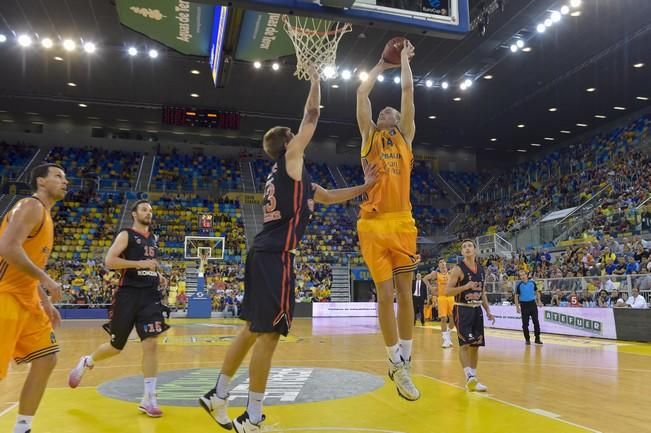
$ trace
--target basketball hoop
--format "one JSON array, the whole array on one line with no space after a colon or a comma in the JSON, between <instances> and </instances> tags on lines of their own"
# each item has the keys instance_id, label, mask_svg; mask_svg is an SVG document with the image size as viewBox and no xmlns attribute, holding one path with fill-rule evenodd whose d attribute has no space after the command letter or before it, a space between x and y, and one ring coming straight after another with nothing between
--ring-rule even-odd
<instances>
[{"instance_id":1,"label":"basketball hoop","mask_svg":"<svg viewBox=\"0 0 651 433\"><path fill-rule=\"evenodd\" d=\"M335 70L337 47L343 35L352 30L352 24L314 18L283 15L284 28L295 48L297 61L295 75L301 80L310 80L309 67L314 65L323 79L334 78L333 73L327 74L323 71L329 67Z\"/></svg>"}]
</instances>

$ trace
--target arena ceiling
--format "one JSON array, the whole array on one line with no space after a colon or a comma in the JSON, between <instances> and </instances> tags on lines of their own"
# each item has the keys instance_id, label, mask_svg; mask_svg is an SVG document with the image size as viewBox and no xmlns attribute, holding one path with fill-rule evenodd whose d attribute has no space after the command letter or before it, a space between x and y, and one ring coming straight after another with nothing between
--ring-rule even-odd
<instances>
[{"instance_id":1,"label":"arena ceiling","mask_svg":"<svg viewBox=\"0 0 651 433\"><path fill-rule=\"evenodd\" d=\"M408 35L417 48L412 65L416 79L417 142L429 147L460 147L482 152L527 150L536 153L650 106L651 86L651 0L583 0L580 17L565 16L543 34L536 34L536 25L564 2L548 0L506 0L503 11L492 14L484 37L476 31L462 40L440 39L417 35ZM213 87L206 58L182 55L120 25L115 5L107 0L5 0L0 3L0 34L10 35L24 32L55 37L76 37L94 41L99 49L91 56L35 47L26 50L9 40L0 45L0 109L6 118L47 120L69 115L75 122L109 126L129 124L132 128L159 128L161 105L167 104L237 110L243 113L242 129L236 135L245 139L256 138L268 127L283 123L298 124L308 87L292 76L294 57L281 59L282 67L276 73L269 68L255 69L248 62L231 61L226 67L222 89ZM354 118L356 80L324 83L322 121L317 134L353 143L359 140ZM357 26L341 43L337 62L343 67L368 69L375 63L385 42L396 33L375 27ZM377 84L372 99L376 111L386 105L399 104L399 87L389 79ZM155 61L144 56L129 58L126 47L157 48L162 53ZM531 51L511 53L510 46L520 37ZM471 1L473 19L492 1ZM475 84L465 92L458 89L458 83L469 76ZM444 80L451 84L447 91L438 87ZM210 131L214 134L235 134L230 132ZM428 89L427 79L435 84Z\"/></svg>"}]
</instances>

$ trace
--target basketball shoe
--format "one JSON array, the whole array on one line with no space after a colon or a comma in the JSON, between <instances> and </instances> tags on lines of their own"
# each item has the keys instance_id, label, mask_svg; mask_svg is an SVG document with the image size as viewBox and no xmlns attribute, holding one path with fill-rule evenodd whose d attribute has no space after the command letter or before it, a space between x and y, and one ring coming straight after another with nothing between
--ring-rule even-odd
<instances>
[{"instance_id":1,"label":"basketball shoe","mask_svg":"<svg viewBox=\"0 0 651 433\"><path fill-rule=\"evenodd\" d=\"M420 392L415 386L411 378L410 372L411 362L404 360L395 364L390 362L388 374L390 378L396 385L398 394L405 399L410 401L414 401L420 398Z\"/></svg>"},{"instance_id":2,"label":"basketball shoe","mask_svg":"<svg viewBox=\"0 0 651 433\"><path fill-rule=\"evenodd\" d=\"M145 396L139 405L138 409L149 416L154 418L161 417L163 413L159 406L158 407L156 396L154 395L149 397Z\"/></svg>"},{"instance_id":3,"label":"basketball shoe","mask_svg":"<svg viewBox=\"0 0 651 433\"><path fill-rule=\"evenodd\" d=\"M255 424L250 421L248 412L245 412L233 421L233 426L237 433L250 433L259 432L263 431L262 423L265 419L265 415L262 415L262 420L257 424Z\"/></svg>"},{"instance_id":4,"label":"basketball shoe","mask_svg":"<svg viewBox=\"0 0 651 433\"><path fill-rule=\"evenodd\" d=\"M233 429L233 424L227 413L228 396L224 399L222 399L217 396L217 392L215 387L203 396L199 398L199 403L204 410L223 428L229 430Z\"/></svg>"},{"instance_id":5,"label":"basketball shoe","mask_svg":"<svg viewBox=\"0 0 651 433\"><path fill-rule=\"evenodd\" d=\"M86 370L90 370L95 366L89 362L90 358L89 356L82 356L79 361L77 365L73 368L69 374L68 383L71 388L75 388L79 385Z\"/></svg>"},{"instance_id":6,"label":"basketball shoe","mask_svg":"<svg viewBox=\"0 0 651 433\"><path fill-rule=\"evenodd\" d=\"M487 387L479 382L479 381L475 376L471 376L467 379L466 388L467 390L471 392L485 392L487 391Z\"/></svg>"}]
</instances>

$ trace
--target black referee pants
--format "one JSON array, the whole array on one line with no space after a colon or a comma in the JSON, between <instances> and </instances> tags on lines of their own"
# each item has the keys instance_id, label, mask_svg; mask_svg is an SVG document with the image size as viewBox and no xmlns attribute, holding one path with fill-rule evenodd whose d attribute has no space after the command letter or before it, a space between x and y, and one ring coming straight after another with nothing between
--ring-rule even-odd
<instances>
[{"instance_id":1,"label":"black referee pants","mask_svg":"<svg viewBox=\"0 0 651 433\"><path fill-rule=\"evenodd\" d=\"M538 318L538 308L535 301L529 301L525 302L520 302L521 310L522 324L522 328L524 336L526 341L530 341L529 324L529 319L533 320L535 338L537 341L540 337L540 326Z\"/></svg>"}]
</instances>

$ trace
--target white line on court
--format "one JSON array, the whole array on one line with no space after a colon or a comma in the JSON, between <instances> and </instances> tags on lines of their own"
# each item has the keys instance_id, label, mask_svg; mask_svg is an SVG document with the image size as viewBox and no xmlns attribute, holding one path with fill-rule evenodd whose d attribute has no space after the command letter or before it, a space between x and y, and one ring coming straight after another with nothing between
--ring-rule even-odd
<instances>
[{"instance_id":1,"label":"white line on court","mask_svg":"<svg viewBox=\"0 0 651 433\"><path fill-rule=\"evenodd\" d=\"M550 412L548 412L538 409L529 409L519 405L494 397L489 394L485 394L478 393L474 394L483 398L487 398L525 411L534 413L543 416L548 417L557 421L595 433L602 433L601 431L597 430L569 421L563 419L558 416L549 416L546 414L557 415ZM465 387L452 383L446 382L437 378L431 376L425 375L419 375L429 378L433 380L465 391Z\"/></svg>"},{"instance_id":2,"label":"white line on court","mask_svg":"<svg viewBox=\"0 0 651 433\"><path fill-rule=\"evenodd\" d=\"M0 417L4 416L18 406L18 402L14 402L10 403L6 403L10 405L9 407L0 412Z\"/></svg>"},{"instance_id":3,"label":"white line on court","mask_svg":"<svg viewBox=\"0 0 651 433\"><path fill-rule=\"evenodd\" d=\"M377 429L369 428L347 427L299 427L295 428L283 428L280 430L272 428L270 429L265 429L265 431L272 432L304 431L332 432L362 432L385 433L404 433L406 432L398 431Z\"/></svg>"}]
</instances>

